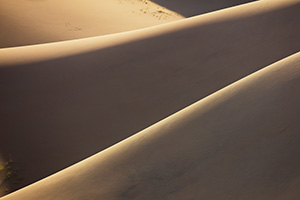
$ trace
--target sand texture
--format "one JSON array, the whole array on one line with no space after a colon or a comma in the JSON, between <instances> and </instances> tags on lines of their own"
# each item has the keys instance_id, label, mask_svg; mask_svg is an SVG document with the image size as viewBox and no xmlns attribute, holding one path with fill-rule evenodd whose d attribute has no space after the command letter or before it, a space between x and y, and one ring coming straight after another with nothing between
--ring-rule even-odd
<instances>
[{"instance_id":1,"label":"sand texture","mask_svg":"<svg viewBox=\"0 0 300 200\"><path fill-rule=\"evenodd\" d=\"M297 200L300 195L300 170L299 166L300 140L300 53L300 0L263 0L250 3L246 1L228 1L226 5L210 2L218 11L201 14L205 11L194 12L201 4L209 6L206 1L187 1L184 7L180 6L184 1L164 1L110 1L110 13L95 14L93 8L102 2L89 0L90 4L83 5L82 0L60 15L50 15L57 18L72 17L80 23L97 27L78 35L70 32L63 34L60 27L54 29L51 34L48 30L57 22L46 13L36 14L25 13L24 20L34 21L29 26L44 24L41 20L45 20L52 25L34 30L25 28L16 23L6 32L0 32L8 38L6 43L0 42L4 47L15 46L0 49L0 125L1 129L0 150L0 163L10 159L14 160L18 168L18 176L23 179L17 184L10 183L11 190L21 189L6 196L2 200L43 200L104 199L108 200L127 199L191 199L292 200ZM153 9L164 8L171 15L165 22L152 15L131 16L135 14L127 11L149 4ZM24 1L8 3L4 0L0 4L7 5L0 8L9 12L23 5L55 9L57 1ZM91 14L96 19L103 20L108 32L102 33L96 21L89 21L86 14ZM115 25L104 17L115 14L125 22L123 26ZM48 32L36 39L31 36L41 30ZM24 30L24 38L14 39L19 33L18 28ZM73 15L76 9L82 7L87 11ZM6 24L10 14L0 20ZM190 10L189 15L178 8ZM41 19L32 19L36 15L41 15ZM66 4L59 9L66 9Z\"/></svg>"},{"instance_id":2,"label":"sand texture","mask_svg":"<svg viewBox=\"0 0 300 200\"><path fill-rule=\"evenodd\" d=\"M56 0L20 0L16 1L6 0L0 0L0 28L5 31L0 31L0 48L37 44L61 41L102 35L137 29L164 23L184 18L183 16L166 8L147 0Z\"/></svg>"}]
</instances>

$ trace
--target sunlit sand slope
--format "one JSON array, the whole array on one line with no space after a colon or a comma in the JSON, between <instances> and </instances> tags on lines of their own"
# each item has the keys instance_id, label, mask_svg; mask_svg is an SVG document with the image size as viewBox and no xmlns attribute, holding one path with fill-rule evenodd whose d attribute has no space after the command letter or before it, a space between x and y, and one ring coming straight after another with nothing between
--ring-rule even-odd
<instances>
[{"instance_id":1,"label":"sunlit sand slope","mask_svg":"<svg viewBox=\"0 0 300 200\"><path fill-rule=\"evenodd\" d=\"M300 109L300 53L299 53L263 69L205 98L200 101L106 150L56 174L7 196L4 200L31 200L40 199L47 200L104 199L108 200L125 199L170 199L174 200L191 199L210 199L273 200L298 199L300 183L300 133L299 117Z\"/></svg>"},{"instance_id":2,"label":"sunlit sand slope","mask_svg":"<svg viewBox=\"0 0 300 200\"><path fill-rule=\"evenodd\" d=\"M182 16L150 1L146 0L55 0L20 0L16 1L6 0L0 0L0 48L24 45L36 44L75 39L131 30L156 25L184 18Z\"/></svg>"},{"instance_id":3,"label":"sunlit sand slope","mask_svg":"<svg viewBox=\"0 0 300 200\"><path fill-rule=\"evenodd\" d=\"M300 12L300 1L261 1L181 21L133 32L53 44L4 49L0 49L0 114L0 124L1 130L0 151L6 158L10 153L20 166L20 174L24 179L24 185L30 183L66 167L108 147L164 118L243 77L300 50L300 26L299 22ZM252 104L249 110L255 109L256 104ZM211 119L210 124L219 123Z\"/></svg>"}]
</instances>

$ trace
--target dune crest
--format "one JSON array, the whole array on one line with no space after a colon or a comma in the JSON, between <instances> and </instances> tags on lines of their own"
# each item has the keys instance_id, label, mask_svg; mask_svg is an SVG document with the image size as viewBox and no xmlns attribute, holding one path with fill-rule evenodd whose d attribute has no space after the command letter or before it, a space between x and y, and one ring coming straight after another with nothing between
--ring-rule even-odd
<instances>
[{"instance_id":1,"label":"dune crest","mask_svg":"<svg viewBox=\"0 0 300 200\"><path fill-rule=\"evenodd\" d=\"M186 17L189 17L207 13L230 7L231 7L255 1L257 0L228 0L224 1L216 0L171 0L173 1L167 0L152 0L155 2L172 10L180 13Z\"/></svg>"},{"instance_id":2,"label":"dune crest","mask_svg":"<svg viewBox=\"0 0 300 200\"><path fill-rule=\"evenodd\" d=\"M124 168L110 179L108 175L112 173L108 166L98 170L84 161L89 170L80 172L75 170L76 176L69 171L78 167L72 167L62 176L55 175L58 180L47 182L48 178L28 188L45 188L35 195L57 195L56 190L71 198L73 189L82 186L80 181L85 180L84 186L103 184L97 181L104 177L108 180L101 189L94 187L87 189L93 196L111 199L116 198L155 198L149 194L156 189L159 197L178 198L187 193L192 195L194 190L198 192L196 200L202 195L210 199L214 199L212 191L221 190L216 195L226 193L227 197L246 194L234 192L232 188L244 183L246 193L254 190L262 200L264 195L277 194L270 190L283 185L284 195L294 195L298 180L288 177L298 177L298 171L294 167L294 155L299 151L294 145L287 149L287 142L297 141L296 113L299 111L297 101L298 62L299 54L285 58L300 51L299 0L264 0L147 28L89 38L44 44L0 49L0 125L1 129L0 154L4 161L9 160L10 155L19 167L19 172L24 181L13 189L18 189L55 173L113 145L138 132L151 130L152 134L146 134L148 139L130 140L135 142L125 152L108 149L98 155L104 155L113 172L125 161ZM243 179L246 172L239 168L235 177L236 182L226 175L219 166L225 164L225 171L235 169L234 160L242 166L243 160L250 165L244 167L252 174L262 172L260 182L257 178L253 183ZM217 174L213 179L203 176L211 190L199 191L195 188L194 170L202 174L206 171ZM288 133L288 137L282 134L281 141L276 139L269 144L256 134L260 133L270 139L279 130L283 133ZM209 159L211 155L215 156L211 162L218 164L214 167L207 162L201 171L191 163L201 160ZM167 179L173 179L180 174L178 181L184 185L171 185L166 191L158 186L168 184ZM227 86L283 58L284 60L261 71L232 86ZM271 161L267 162L259 156L252 157L252 152L256 155L265 150L258 144L266 144L266 160L270 155ZM127 166L125 158L133 159L134 155L143 160L127 165L134 168L138 171L133 173ZM199 104L204 106L189 108L165 120L168 116L200 100ZM272 173L277 174L281 166L288 174L275 179ZM258 186L266 182L266 191L258 191ZM133 175L128 183L128 179L123 177L123 172ZM201 150L201 158L195 157L199 145ZM215 185L217 177L223 177L219 185ZM73 177L75 182L62 188L63 183L72 182ZM112 196L112 187L117 188L116 196ZM52 1L27 1L41 4ZM189 134L184 138L180 134L186 130ZM86 193L73 193L83 198ZM115 182L119 175L124 182ZM146 128L162 120L164 120L149 129ZM165 157L158 156L159 148ZM172 146L177 140L181 146ZM290 163L292 168L288 168L284 163ZM149 152L142 153L149 145ZM229 181L225 192L222 188ZM88 179L94 175L101 178ZM169 172L159 171L168 168ZM246 133L244 139L240 132ZM176 152L173 158L170 152ZM53 182L59 186L50 186ZM88 175L83 180L81 175ZM236 138L237 144L231 142ZM199 141L196 132L200 133ZM204 98L213 93L212 97ZM100 165L97 160L95 167ZM235 160L228 154L234 155ZM166 120L168 124L162 126ZM282 150L282 154L275 149ZM271 169L268 174L266 168Z\"/></svg>"},{"instance_id":3,"label":"dune crest","mask_svg":"<svg viewBox=\"0 0 300 200\"><path fill-rule=\"evenodd\" d=\"M5 157L12 153L13 158L20 163L24 180L23 186L34 182L90 156L163 119L179 110L266 66L294 53L300 51L300 28L298 20L300 16L300 1L261 1L200 16L146 29L119 34L65 42L4 49L0 49L0 92L2 96L0 100L0 122L3 138L0 142L0 152Z\"/></svg>"},{"instance_id":4,"label":"dune crest","mask_svg":"<svg viewBox=\"0 0 300 200\"><path fill-rule=\"evenodd\" d=\"M291 199L297 198L300 194L298 189L300 176L299 161L298 157L300 152L299 143L300 135L298 134L300 129L298 121L300 94L300 53L296 54L263 69L209 96L129 138L95 155L56 174L7 196L2 200L65 199L185 199L197 199L201 198L210 199L286 199L287 195Z\"/></svg>"},{"instance_id":5,"label":"dune crest","mask_svg":"<svg viewBox=\"0 0 300 200\"><path fill-rule=\"evenodd\" d=\"M185 18L180 15L150 1L146 0L108 0L65 0L37 1L21 0L15 1L5 0L1 0L0 5L0 26L3 31L0 32L0 48L22 46L26 45L39 44L103 35L142 28Z\"/></svg>"}]
</instances>

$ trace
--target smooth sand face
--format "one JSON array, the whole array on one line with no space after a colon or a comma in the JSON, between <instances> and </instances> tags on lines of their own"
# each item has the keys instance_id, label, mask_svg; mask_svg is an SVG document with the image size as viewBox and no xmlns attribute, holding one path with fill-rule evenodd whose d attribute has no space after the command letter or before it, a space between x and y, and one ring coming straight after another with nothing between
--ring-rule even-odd
<instances>
[{"instance_id":1,"label":"smooth sand face","mask_svg":"<svg viewBox=\"0 0 300 200\"><path fill-rule=\"evenodd\" d=\"M166 7L181 14L186 17L189 17L198 15L222 9L247 3L257 1L255 0L228 0L224 1L220 0L152 0L158 4Z\"/></svg>"},{"instance_id":2,"label":"smooth sand face","mask_svg":"<svg viewBox=\"0 0 300 200\"><path fill-rule=\"evenodd\" d=\"M0 3L0 28L5 31L0 31L0 48L12 47L68 40L108 34L138 29L182 19L186 16L193 16L253 1L254 0L228 0L224 1L214 0L203 0L199 1L191 0L187 1L177 0L168 1L162 0L154 1L142 0L112 0L108 1L102 0L66 0L62 1L56 0L19 0L17 1L3 0Z\"/></svg>"},{"instance_id":3,"label":"smooth sand face","mask_svg":"<svg viewBox=\"0 0 300 200\"><path fill-rule=\"evenodd\" d=\"M299 163L299 117L300 108L299 104L300 98L300 52L251 75L219 91L114 146L71 167L30 186L3 198L3 200L66 199L109 199L171 199L175 200L186 199L243 199L247 200L254 199L296 199L300 196L299 186L300 174Z\"/></svg>"},{"instance_id":4,"label":"smooth sand face","mask_svg":"<svg viewBox=\"0 0 300 200\"><path fill-rule=\"evenodd\" d=\"M38 180L106 148L139 131L243 77L300 50L299 41L300 30L298 21L299 15L299 2L293 1L276 2L263 1L170 24L134 32L56 44L7 49L2 49L0 55L2 61L0 70L1 90L2 97L0 107L2 115L0 121L5 138L1 142L1 152L6 157L10 152L14 160L18 161L21 169L20 174L24 179L24 185Z\"/></svg>"},{"instance_id":5,"label":"smooth sand face","mask_svg":"<svg viewBox=\"0 0 300 200\"><path fill-rule=\"evenodd\" d=\"M138 132L195 102L260 69L300 50L299 1L261 1L234 8L142 30L81 40L0 50L0 92L3 96L0 100L0 124L4 139L0 141L0 151L7 161L9 152L21 168L20 175L24 180L19 188L73 164ZM259 85L254 78L244 83L206 99L196 115L178 115L165 125L155 125L144 139L140 137L108 150L95 160L81 164L49 179L20 191L7 198L16 199L57 199L87 198L122 199L167 199L202 198L212 199L224 196L229 200L238 195L249 199L257 194L256 200L275 197L277 187L283 188L282 196L278 195L277 199L293 198L297 190L297 181L298 173L294 156L298 151L295 142L289 149L287 144L298 139L295 133L299 130L295 124L298 108L297 84L298 70L298 56L283 62L280 66L288 66L286 73L260 73ZM275 132L287 133L288 138L278 137L272 140ZM277 179L279 169L283 169L287 172ZM240 195L234 191L239 186ZM265 134L267 141L259 137ZM183 131L188 136L182 137ZM244 132L245 138L239 136ZM264 157L259 156L262 151ZM203 182L198 181L204 177Z\"/></svg>"},{"instance_id":6,"label":"smooth sand face","mask_svg":"<svg viewBox=\"0 0 300 200\"><path fill-rule=\"evenodd\" d=\"M164 23L184 18L182 16L163 7L149 1L129 0L85 0L66 0L62 1L58 0L53 0L49 1L45 0L40 1L24 0L15 1L5 0L1 0L0 5L0 24L1 30L6 30L0 32L0 48L11 47L25 45L38 44L75 39L114 33L137 29Z\"/></svg>"}]
</instances>

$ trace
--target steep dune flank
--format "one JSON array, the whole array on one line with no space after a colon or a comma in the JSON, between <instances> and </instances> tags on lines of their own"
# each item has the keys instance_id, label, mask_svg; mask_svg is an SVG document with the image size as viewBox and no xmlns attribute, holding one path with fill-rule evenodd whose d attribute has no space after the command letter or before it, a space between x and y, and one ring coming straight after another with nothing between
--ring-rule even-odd
<instances>
[{"instance_id":1,"label":"steep dune flank","mask_svg":"<svg viewBox=\"0 0 300 200\"><path fill-rule=\"evenodd\" d=\"M0 153L6 157L10 154L19 164L21 169L20 174L24 179L23 186L51 174L110 146L216 91L239 79L300 50L300 32L299 19L300 1L261 1L160 26L126 33L67 42L7 49L0 49L0 94L0 123L2 134L0 142Z\"/></svg>"},{"instance_id":2,"label":"steep dune flank","mask_svg":"<svg viewBox=\"0 0 300 200\"><path fill-rule=\"evenodd\" d=\"M237 199L250 200L254 199L273 200L297 199L300 194L299 188L300 172L299 166L300 140L299 127L300 99L300 52L263 69L213 94L127 139L77 164L43 180L3 198L3 200L29 200L42 199L47 200L54 199L58 200L93 199L144 199L170 199L174 200L189 199L226 199L230 200Z\"/></svg>"},{"instance_id":3,"label":"steep dune flank","mask_svg":"<svg viewBox=\"0 0 300 200\"><path fill-rule=\"evenodd\" d=\"M16 1L6 0L0 0L0 27L2 31L0 33L0 48L19 46L23 45L40 44L44 43L68 40L101 35L137 29L164 23L184 18L182 16L150 1L146 0L80 0L53 0L49 1L43 0L20 0Z\"/></svg>"}]
</instances>

